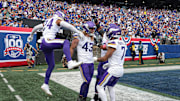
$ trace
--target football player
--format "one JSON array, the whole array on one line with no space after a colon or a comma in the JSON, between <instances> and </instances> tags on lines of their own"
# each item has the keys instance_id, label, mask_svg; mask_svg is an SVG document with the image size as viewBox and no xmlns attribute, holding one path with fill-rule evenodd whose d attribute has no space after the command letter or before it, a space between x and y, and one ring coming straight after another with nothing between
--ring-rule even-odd
<instances>
[{"instance_id":1,"label":"football player","mask_svg":"<svg viewBox=\"0 0 180 101\"><path fill-rule=\"evenodd\" d=\"M83 80L83 82L81 86L79 97L77 100L78 101L86 101L86 99L88 92L90 83L93 76L94 70L93 52L94 38L94 34L96 26L95 25L92 21L87 21L83 26L83 28L84 32L83 30L84 35L83 38L79 38L78 34L76 33L74 34L74 38L73 40L70 48L71 52L71 56L73 56L73 52L76 47L77 47L77 53L78 61L82 61L84 63L79 66L80 71L81 75Z\"/></svg>"},{"instance_id":2,"label":"football player","mask_svg":"<svg viewBox=\"0 0 180 101\"><path fill-rule=\"evenodd\" d=\"M117 36L118 33L118 36L120 32L120 28L117 26L112 25L114 26L109 26L106 32L106 34L108 38L108 49L105 55L104 56L99 58L95 57L94 56L94 61L103 62L107 61L108 59L108 65L104 66L105 67L109 67L108 69L103 75L100 79L97 85L98 94L100 97L102 101L107 101L107 97L104 89L107 85L110 96L111 101L115 101L115 92L113 87L117 82L119 78L123 76L123 70L124 72L123 65L125 56L127 47L124 41L119 39Z\"/></svg>"},{"instance_id":3,"label":"football player","mask_svg":"<svg viewBox=\"0 0 180 101\"><path fill-rule=\"evenodd\" d=\"M102 75L106 72L107 68L108 67L104 68L102 67L104 66L109 62L107 61L104 62L99 62L97 70L97 73L95 87L95 94L92 100L90 101L101 101L101 100L98 95L98 92L96 87ZM102 41L101 44L98 45L98 46L101 50L101 57L102 57L106 54L107 50L107 42L108 42L106 34L104 31L100 31L102 32L98 32L101 36L102 37ZM102 30L104 30L103 28Z\"/></svg>"},{"instance_id":4,"label":"football player","mask_svg":"<svg viewBox=\"0 0 180 101\"><path fill-rule=\"evenodd\" d=\"M43 24L40 24L34 27L32 31L30 36L28 37L27 41L29 42L33 40L33 36L35 32L39 29L43 28L43 35L38 42L41 43L41 50L44 52L47 64L48 64L48 67L46 72L44 84L41 87L42 90L47 94L51 96L52 96L52 93L50 92L48 82L49 84L49 79L51 75L52 70L53 70L55 65L54 56L53 50L63 48L63 51L66 56L68 63L68 69L72 69L82 64L82 62L81 61L77 62L72 60L70 50L70 42L68 40L62 39L58 39L57 40L56 35L62 27L63 29L65 28L70 30L71 31L78 33L79 36L82 37L83 33L78 30L72 25L64 21L64 13L60 11L56 11L54 15L50 18L46 20Z\"/></svg>"}]
</instances>

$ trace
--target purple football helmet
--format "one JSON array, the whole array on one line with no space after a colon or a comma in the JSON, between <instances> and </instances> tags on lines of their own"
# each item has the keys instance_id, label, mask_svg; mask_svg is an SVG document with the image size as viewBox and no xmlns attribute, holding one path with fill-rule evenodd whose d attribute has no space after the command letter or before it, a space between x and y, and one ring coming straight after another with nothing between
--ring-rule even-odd
<instances>
[{"instance_id":1,"label":"purple football helmet","mask_svg":"<svg viewBox=\"0 0 180 101\"><path fill-rule=\"evenodd\" d=\"M109 39L113 38L114 37L118 37L116 36L121 34L121 30L120 30L119 26L118 26L114 24L109 24L109 25L106 29L106 35L108 38Z\"/></svg>"},{"instance_id":2,"label":"purple football helmet","mask_svg":"<svg viewBox=\"0 0 180 101\"><path fill-rule=\"evenodd\" d=\"M95 35L94 34L94 33L96 26L94 23L95 22L89 21L88 21L84 24L83 25L83 30L91 36ZM91 29L94 29L94 31L89 30Z\"/></svg>"},{"instance_id":3,"label":"purple football helmet","mask_svg":"<svg viewBox=\"0 0 180 101\"><path fill-rule=\"evenodd\" d=\"M54 17L60 18L64 20L65 14L64 13L60 11L56 11L54 14Z\"/></svg>"}]
</instances>

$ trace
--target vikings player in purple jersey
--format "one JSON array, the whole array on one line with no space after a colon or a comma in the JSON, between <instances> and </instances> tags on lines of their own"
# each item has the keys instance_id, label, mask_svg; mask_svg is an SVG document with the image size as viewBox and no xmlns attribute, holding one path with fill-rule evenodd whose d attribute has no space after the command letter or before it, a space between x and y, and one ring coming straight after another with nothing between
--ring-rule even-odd
<instances>
[{"instance_id":1,"label":"vikings player in purple jersey","mask_svg":"<svg viewBox=\"0 0 180 101\"><path fill-rule=\"evenodd\" d=\"M77 100L78 101L86 101L86 99L88 92L90 83L93 76L94 70L93 52L94 36L95 28L96 28L95 24L91 21L87 21L83 26L84 31L83 32L84 34L83 38L79 38L76 32L74 35L74 38L72 42L70 50L71 50L71 56L73 55L73 51L77 46L77 51L78 61L82 61L84 63L79 67L80 71L83 81L82 85L81 86L79 97Z\"/></svg>"},{"instance_id":2,"label":"vikings player in purple jersey","mask_svg":"<svg viewBox=\"0 0 180 101\"><path fill-rule=\"evenodd\" d=\"M43 24L40 24L34 27L32 31L30 36L28 37L27 41L29 42L33 40L33 36L35 32L39 29L43 29L43 35L38 42L39 43L41 43L41 50L44 52L47 64L48 64L48 68L46 72L44 84L41 87L42 90L47 94L51 96L52 96L52 94L49 89L49 79L53 70L55 65L54 56L53 50L63 48L63 51L66 56L68 63L68 69L72 69L82 64L82 62L77 62L72 60L70 50L70 42L68 40L62 39L58 39L57 40L56 35L62 27L63 30L65 28L70 30L71 31L78 33L79 36L82 37L83 33L77 30L75 27L68 23L64 21L64 13L63 13L60 11L56 11L52 18L47 19Z\"/></svg>"},{"instance_id":3,"label":"vikings player in purple jersey","mask_svg":"<svg viewBox=\"0 0 180 101\"><path fill-rule=\"evenodd\" d=\"M118 39L117 34L121 33L120 32L120 30L118 26L109 26L109 27L106 32L106 34L108 38L108 49L106 53L103 57L96 59L98 58L94 57L94 61L96 61L103 62L108 60L108 65L105 66L109 68L108 69L103 75L98 83L97 87L98 93L102 101L107 101L107 97L104 89L107 85L110 96L111 101L115 101L115 92L113 87L117 82L119 78L123 76L123 65L126 52L127 47L124 41Z\"/></svg>"}]
</instances>

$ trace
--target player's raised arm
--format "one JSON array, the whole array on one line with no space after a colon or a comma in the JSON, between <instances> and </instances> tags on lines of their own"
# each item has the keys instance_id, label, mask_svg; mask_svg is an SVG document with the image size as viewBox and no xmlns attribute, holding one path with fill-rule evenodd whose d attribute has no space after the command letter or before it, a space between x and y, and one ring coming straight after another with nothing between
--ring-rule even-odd
<instances>
[{"instance_id":1,"label":"player's raised arm","mask_svg":"<svg viewBox=\"0 0 180 101\"><path fill-rule=\"evenodd\" d=\"M39 29L42 29L43 28L43 24L42 23L37 25L33 28L33 29L30 35L28 36L27 41L29 42L33 40L33 36L35 32Z\"/></svg>"},{"instance_id":2,"label":"player's raised arm","mask_svg":"<svg viewBox=\"0 0 180 101\"><path fill-rule=\"evenodd\" d=\"M82 31L77 30L74 26L65 21L63 20L65 19L63 19L65 15L63 15L65 14L60 11L57 11L54 16L58 16L56 17L59 18L56 22L56 23L58 26L62 26L62 28L67 29L76 33L78 33L81 38L85 35L81 32Z\"/></svg>"}]
</instances>

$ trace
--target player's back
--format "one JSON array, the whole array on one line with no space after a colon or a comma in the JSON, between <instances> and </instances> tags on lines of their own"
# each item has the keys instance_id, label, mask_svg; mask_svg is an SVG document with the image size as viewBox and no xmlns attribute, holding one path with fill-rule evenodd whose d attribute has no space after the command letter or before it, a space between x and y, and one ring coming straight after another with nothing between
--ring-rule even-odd
<instances>
[{"instance_id":1,"label":"player's back","mask_svg":"<svg viewBox=\"0 0 180 101\"><path fill-rule=\"evenodd\" d=\"M58 26L56 23L56 21L59 19L55 17L53 17L48 19L44 22L43 32L43 36L44 38L55 39L56 35L59 31L61 27L62 26Z\"/></svg>"}]
</instances>

